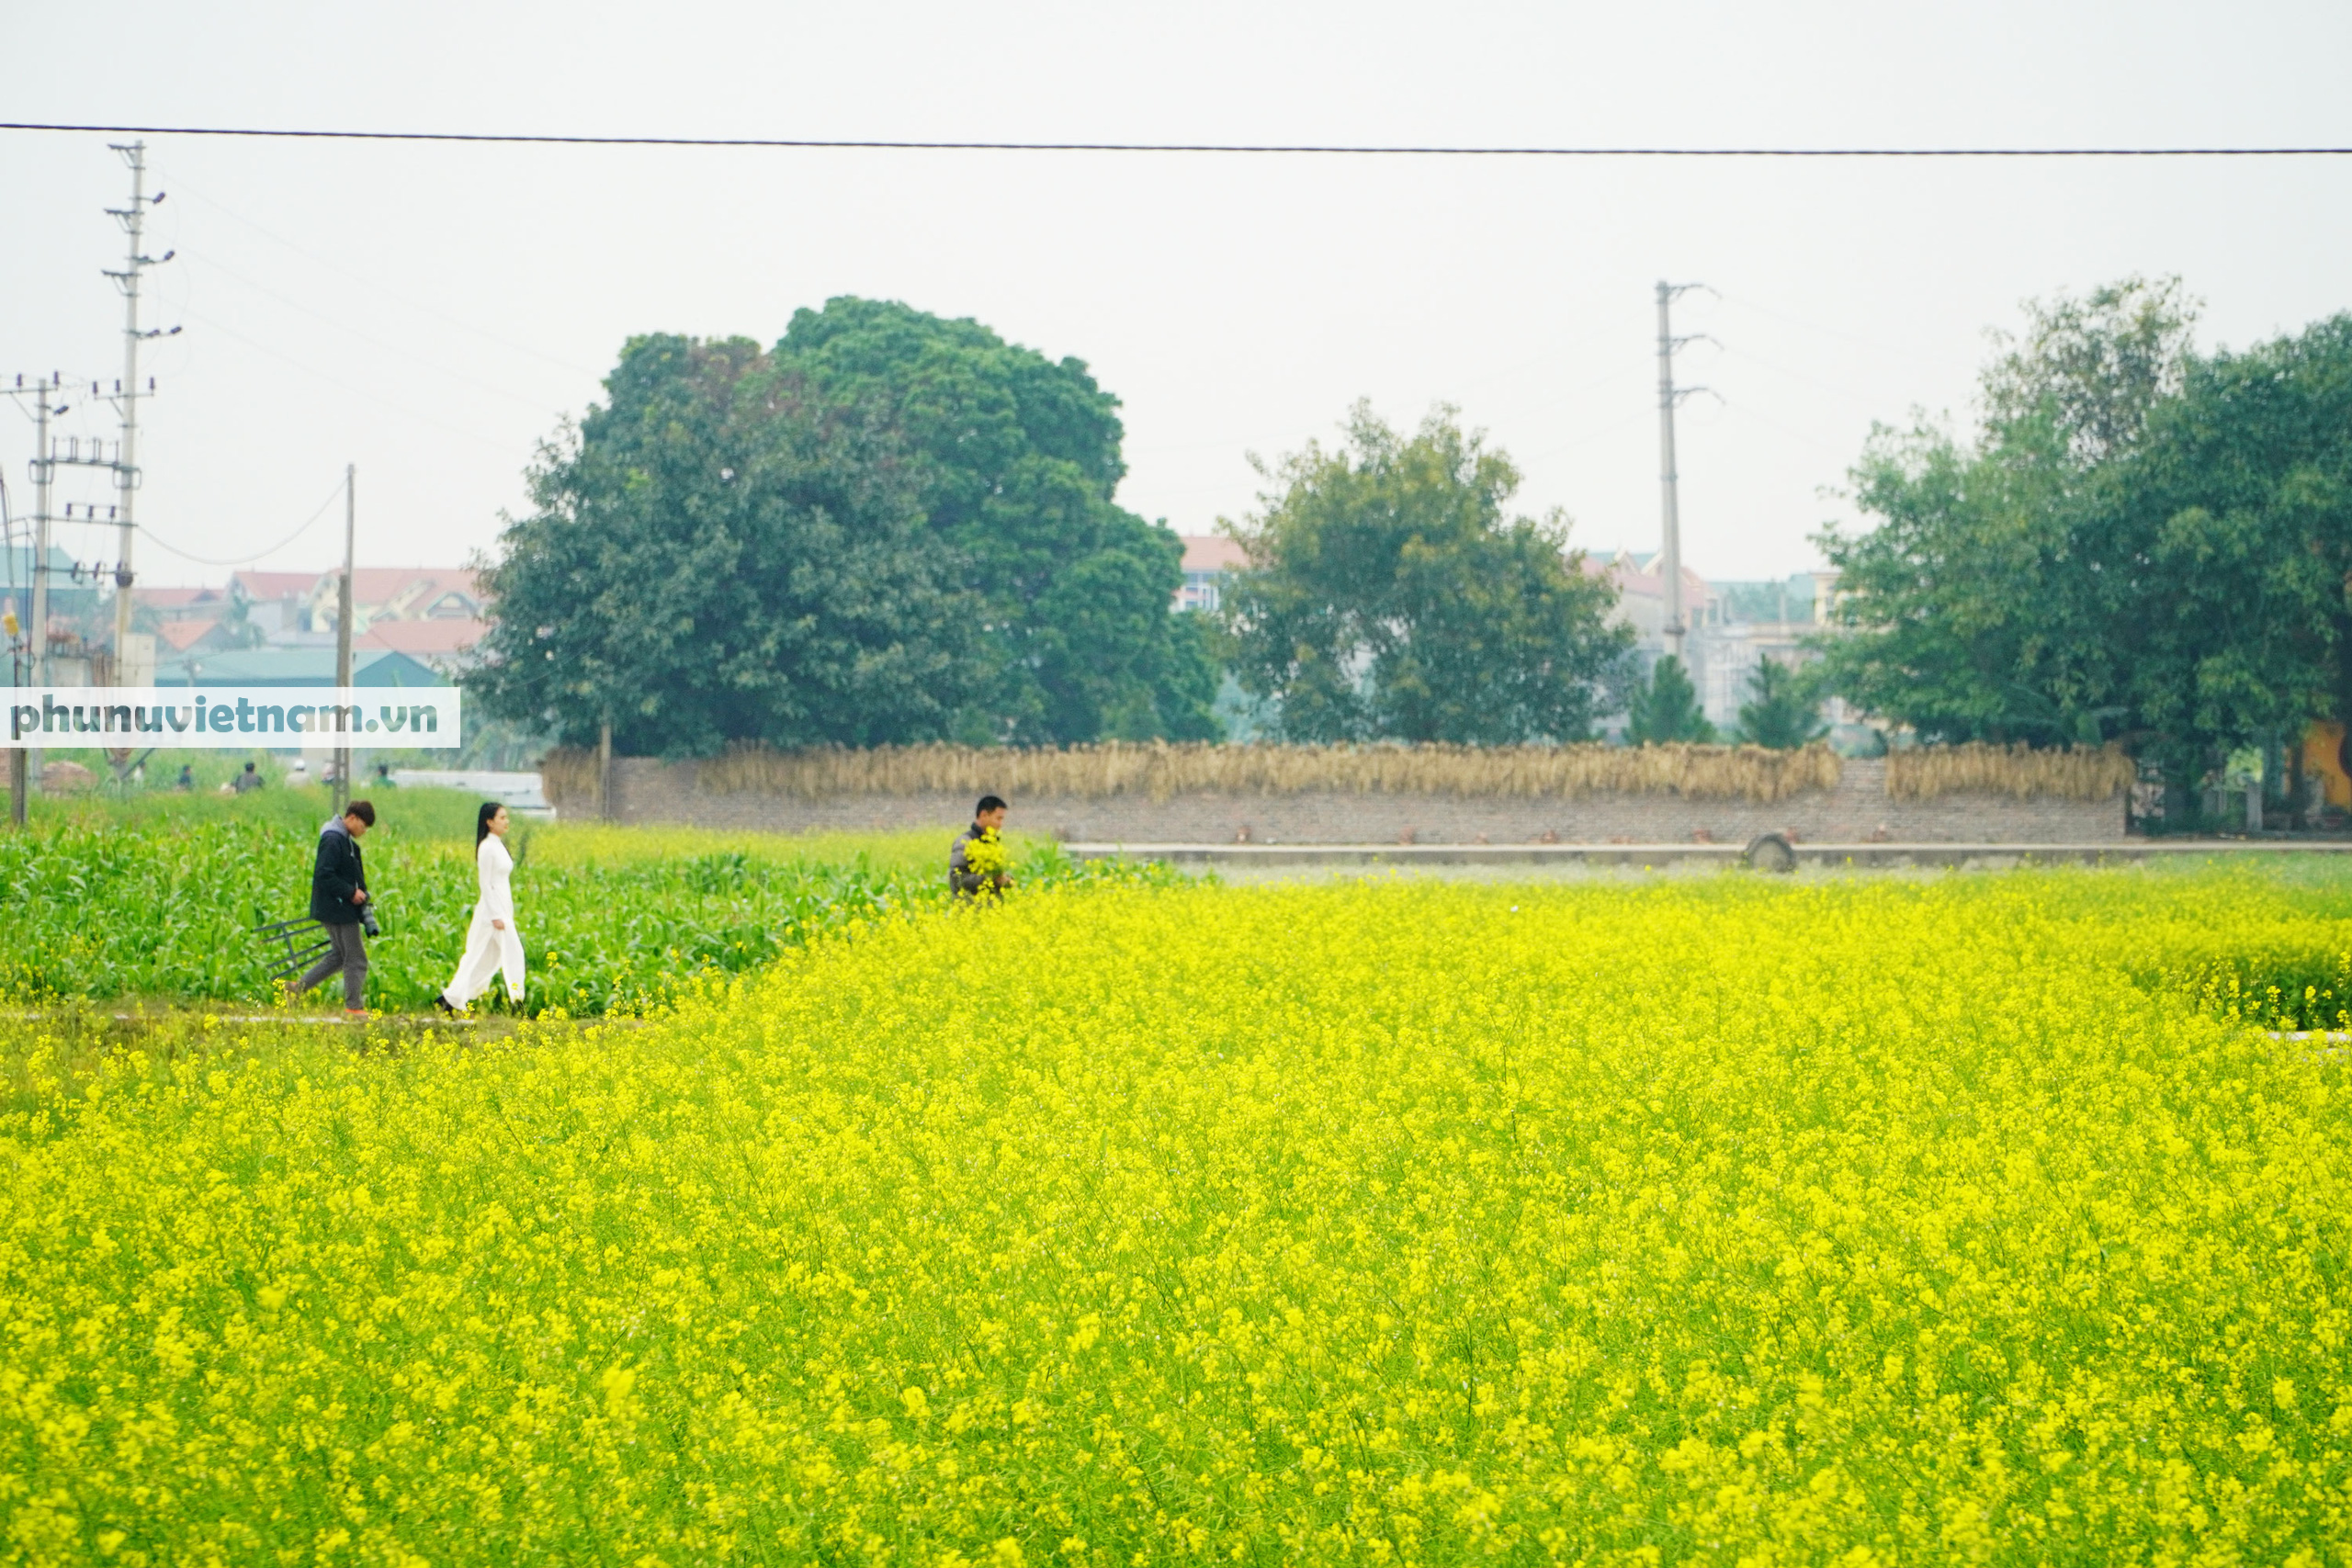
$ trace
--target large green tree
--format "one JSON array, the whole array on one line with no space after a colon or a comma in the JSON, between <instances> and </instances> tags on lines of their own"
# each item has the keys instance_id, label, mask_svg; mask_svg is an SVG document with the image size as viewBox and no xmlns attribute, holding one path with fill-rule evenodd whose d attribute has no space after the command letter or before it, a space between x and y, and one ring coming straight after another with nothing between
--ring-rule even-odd
<instances>
[{"instance_id":1,"label":"large green tree","mask_svg":"<svg viewBox=\"0 0 2352 1568\"><path fill-rule=\"evenodd\" d=\"M2170 777L2184 780L2215 764L2222 749L2295 734L2313 716L2352 723L2352 316L2337 315L2289 338L2190 361L2180 393L2159 408L2089 535L2091 556L2127 590L2117 593L2116 637L2129 649L2133 705Z\"/></svg>"},{"instance_id":2,"label":"large green tree","mask_svg":"<svg viewBox=\"0 0 2352 1568\"><path fill-rule=\"evenodd\" d=\"M607 401L544 451L531 477L534 511L507 526L485 578L496 615L466 684L489 713L586 744L609 721L617 746L637 753L702 754L730 741L874 743L942 736L974 684L969 633L978 607L958 586L952 549L924 525L922 479L883 403L813 395L804 379L746 340L698 342L662 334L631 340L606 383Z\"/></svg>"},{"instance_id":3,"label":"large green tree","mask_svg":"<svg viewBox=\"0 0 2352 1568\"><path fill-rule=\"evenodd\" d=\"M1840 578L1836 616L1843 634L1826 641L1823 680L1869 712L1938 741L2097 742L2132 730L2131 659L2116 634L2120 583L2084 554L2097 521L2112 501L2118 467L2139 448L2153 413L2178 390L2188 360L2192 310L2176 283L2130 280L2078 299L2029 307L2029 331L2008 343L1982 378L1983 423L1972 442L1924 421L1905 431L1878 427L1852 475L1857 507L1877 525L1860 533L1826 532L1819 541Z\"/></svg>"},{"instance_id":4,"label":"large green tree","mask_svg":"<svg viewBox=\"0 0 2352 1568\"><path fill-rule=\"evenodd\" d=\"M1278 733L1295 741L1402 740L1494 743L1587 739L1600 712L1599 688L1631 648L1631 628L1607 623L1613 593L1566 553L1566 519L1506 515L1521 476L1507 456L1460 427L1454 410L1442 407L1408 437L1360 404L1351 412L1342 448L1307 447L1260 470L1272 482L1261 510L1229 526L1249 558L1223 599L1240 685L1278 705Z\"/></svg>"},{"instance_id":5,"label":"large green tree","mask_svg":"<svg viewBox=\"0 0 2352 1568\"><path fill-rule=\"evenodd\" d=\"M2245 352L2196 355L2188 344L2191 313L2176 285L2132 281L2031 312L2032 329L1986 372L1982 428L1967 445L1932 427L1878 434L1856 472L1858 501L1881 522L1871 533L1823 538L1841 578L1841 635L1827 641L1824 669L1834 689L1931 739L2081 742L2119 739L2158 766L2168 784L2168 817L2191 810L2194 787L2232 747L2293 735L2311 716L2352 715L2352 318L2338 317Z\"/></svg>"},{"instance_id":6,"label":"large green tree","mask_svg":"<svg viewBox=\"0 0 2352 1568\"><path fill-rule=\"evenodd\" d=\"M797 314L776 346L653 335L629 343L597 407L534 473L535 512L508 528L489 579L499 618L470 685L492 714L552 725L570 739L590 739L608 714L627 749L693 754L738 739L858 744L943 738L1014 743L1214 736L1216 675L1204 625L1170 610L1181 576L1179 541L1111 502L1123 470L1116 404L1074 359L1052 362L968 321L945 321L898 304L844 299Z\"/></svg>"},{"instance_id":7,"label":"large green tree","mask_svg":"<svg viewBox=\"0 0 2352 1568\"><path fill-rule=\"evenodd\" d=\"M1113 502L1124 471L1118 403L1075 357L1052 361L969 320L949 321L892 302L842 298L796 313L774 356L820 397L888 408L915 464L921 502L934 534L955 552L959 582L978 598L978 682L956 715L963 739L1025 743L1157 738L1209 739L1222 733L1211 712L1218 677L1199 620L1170 611L1182 575L1179 540Z\"/></svg>"}]
</instances>

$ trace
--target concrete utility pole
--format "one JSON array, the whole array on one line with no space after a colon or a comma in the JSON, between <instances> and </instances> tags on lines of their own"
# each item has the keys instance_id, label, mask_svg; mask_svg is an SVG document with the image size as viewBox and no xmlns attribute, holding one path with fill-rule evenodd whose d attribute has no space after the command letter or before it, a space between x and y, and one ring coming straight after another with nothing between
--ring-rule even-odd
<instances>
[{"instance_id":1,"label":"concrete utility pole","mask_svg":"<svg viewBox=\"0 0 2352 1568\"><path fill-rule=\"evenodd\" d=\"M340 694L350 687L352 679L352 632L354 615L354 554L356 536L356 464L346 464L346 533L345 563L339 584L336 681L338 705L345 701ZM338 810L351 798L350 782L353 752L347 739L336 752L336 782L333 798Z\"/></svg>"},{"instance_id":2,"label":"concrete utility pole","mask_svg":"<svg viewBox=\"0 0 2352 1568\"><path fill-rule=\"evenodd\" d=\"M29 621L21 630L28 645L28 677L35 685L46 685L50 681L49 608L49 556L51 546L51 486L53 465L49 431L51 419L66 409L55 400L62 378L55 371L47 378L37 378L30 390L35 398L36 447L30 468L35 498L30 546L30 591ZM12 818L22 824L25 794L42 765L40 750L22 749L12 753ZM21 397L26 391L21 374L8 395Z\"/></svg>"},{"instance_id":3,"label":"concrete utility pole","mask_svg":"<svg viewBox=\"0 0 2352 1568\"><path fill-rule=\"evenodd\" d=\"M599 801L598 819L607 822L613 821L612 781L613 775L612 727L608 716L601 722L598 749L599 767L598 797Z\"/></svg>"},{"instance_id":4,"label":"concrete utility pole","mask_svg":"<svg viewBox=\"0 0 2352 1568\"><path fill-rule=\"evenodd\" d=\"M116 390L121 434L114 465L119 494L116 515L119 527L118 556L114 574L117 590L114 644L115 683L123 684L131 626L133 570L134 499L141 479L137 463L137 404L143 393L139 379L139 351L143 340L168 334L161 331L142 332L140 325L140 281L144 269L159 263L142 253L143 221L146 209L164 199L162 192L150 198L144 192L144 141L109 145L125 158L133 176L130 207L107 211L122 224L129 240L124 271L106 273L123 292L126 307L124 375ZM175 253L169 252L160 260L168 261Z\"/></svg>"},{"instance_id":5,"label":"concrete utility pole","mask_svg":"<svg viewBox=\"0 0 2352 1568\"><path fill-rule=\"evenodd\" d=\"M47 381L37 381L37 445L32 474L35 492L35 536L31 592L31 629L34 684L46 686L50 680L49 631L49 555L51 546L51 487L53 466L50 459L49 424L53 413L62 410L52 405L60 379L54 373Z\"/></svg>"},{"instance_id":6,"label":"concrete utility pole","mask_svg":"<svg viewBox=\"0 0 2352 1568\"><path fill-rule=\"evenodd\" d=\"M1662 505L1662 537L1661 568L1664 579L1665 610L1664 632L1668 654L1682 659L1686 631L1681 570L1674 413L1680 400L1704 388L1676 388L1672 359L1677 349L1696 337L1674 337L1670 321L1670 304L1677 296L1701 285L1671 285L1662 280L1657 286Z\"/></svg>"}]
</instances>

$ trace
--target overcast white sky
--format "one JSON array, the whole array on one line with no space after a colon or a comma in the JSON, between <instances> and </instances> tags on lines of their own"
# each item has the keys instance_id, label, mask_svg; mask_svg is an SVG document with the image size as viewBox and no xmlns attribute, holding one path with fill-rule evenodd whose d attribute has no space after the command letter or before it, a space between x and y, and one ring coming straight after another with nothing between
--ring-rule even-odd
<instances>
[{"instance_id":1,"label":"overcast white sky","mask_svg":"<svg viewBox=\"0 0 2352 1568\"><path fill-rule=\"evenodd\" d=\"M1254 503L1247 451L1274 455L1330 429L1358 396L1403 423L1446 400L1521 461L1525 509L1565 506L1587 547L1655 548L1657 525L1653 284L1697 280L1676 325L1721 340L1685 350L1682 375L1722 394L1688 405L1680 432L1686 559L1713 578L1797 570L1871 423L1919 406L1964 413L1988 327L2014 323L2018 301L2135 273L2179 273L2207 303L2203 341L2242 344L2352 306L2352 159L2138 163L1440 160L442 147L155 139L154 304L149 321L187 330L153 353L141 511L157 539L194 555L241 562L300 527L358 464L362 564L451 564L492 543L537 439L592 401L622 339L648 330L776 338L795 308L851 292L979 319L1017 343L1084 359L1125 405L1128 507L1192 533ZM1692 145L2352 143L2352 6L2313 2L1556 5L810 6L785 4L116 4L98 8L0 4L0 119L754 136ZM101 137L0 132L0 374L119 375L120 305L98 268L119 265L124 169ZM338 507L260 565L322 568L339 556ZM10 500L27 512L30 423L0 412ZM197 582L226 576L141 542L142 581ZM111 413L79 401L61 430L112 434ZM112 535L71 530L63 541L85 558L112 558Z\"/></svg>"}]
</instances>

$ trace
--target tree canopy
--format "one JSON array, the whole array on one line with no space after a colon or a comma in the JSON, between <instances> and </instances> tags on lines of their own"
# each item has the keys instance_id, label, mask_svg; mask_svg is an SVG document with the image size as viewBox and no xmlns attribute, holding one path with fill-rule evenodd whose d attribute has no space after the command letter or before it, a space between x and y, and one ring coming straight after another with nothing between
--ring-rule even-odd
<instances>
[{"instance_id":1,"label":"tree canopy","mask_svg":"<svg viewBox=\"0 0 2352 1568\"><path fill-rule=\"evenodd\" d=\"M766 352L747 339L634 338L606 384L607 400L547 449L532 476L533 513L508 525L487 576L497 619L469 683L492 714L551 726L568 740L587 740L608 717L626 750L691 755L733 741L865 744L939 739L1021 743L1213 735L1216 679L1204 626L1169 609L1181 578L1179 541L1111 502L1123 470L1117 404L1074 358L1055 363L969 321L945 321L899 304L843 299L796 314L782 341Z\"/></svg>"},{"instance_id":2,"label":"tree canopy","mask_svg":"<svg viewBox=\"0 0 2352 1568\"><path fill-rule=\"evenodd\" d=\"M2188 361L2180 392L2153 412L2144 442L2121 471L2090 536L2093 558L2117 582L2107 589L2114 634L2130 662L2129 700L2148 748L2175 769L2201 771L2215 750L2292 732L2318 716L2352 722L2352 316L2338 316L2242 353L2223 352Z\"/></svg>"},{"instance_id":3,"label":"tree canopy","mask_svg":"<svg viewBox=\"0 0 2352 1568\"><path fill-rule=\"evenodd\" d=\"M1854 473L1857 500L1878 527L1821 540L1840 575L1842 635L1826 640L1824 671L1831 688L1928 739L2126 744L2164 770L2177 805L2225 750L2290 734L2313 716L2352 717L2352 320L2340 316L2241 353L2192 351L2193 309L2176 282L2132 280L2029 310L2030 330L1985 371L1981 426L1971 442L1929 424L1877 433Z\"/></svg>"},{"instance_id":4,"label":"tree canopy","mask_svg":"<svg viewBox=\"0 0 2352 1568\"><path fill-rule=\"evenodd\" d=\"M1359 403L1348 418L1344 446L1328 451L1317 443L1259 470L1272 483L1260 511L1228 526L1249 558L1223 598L1238 681L1247 692L1277 704L1277 732L1291 741L1397 740L1497 743L1588 738L1600 706L1598 688L1632 645L1631 628L1606 622L1614 592L1566 553L1568 523L1557 512L1542 521L1505 513L1521 477L1506 455L1460 427L1455 410L1441 407L1407 437Z\"/></svg>"},{"instance_id":5,"label":"tree canopy","mask_svg":"<svg viewBox=\"0 0 2352 1568\"><path fill-rule=\"evenodd\" d=\"M827 402L887 408L914 464L920 502L933 533L954 552L958 583L978 599L975 684L956 716L958 737L977 742L1069 742L1102 739L1210 739L1221 732L1210 712L1217 680L1199 621L1170 613L1181 578L1182 546L1173 534L1114 505L1112 496L1125 473L1117 399L1101 389L1080 360L1050 361L971 321L947 321L897 303L843 298L796 313L774 356Z\"/></svg>"},{"instance_id":6,"label":"tree canopy","mask_svg":"<svg viewBox=\"0 0 2352 1568\"><path fill-rule=\"evenodd\" d=\"M2193 311L2176 284L2132 280L2049 306L2030 306L2028 333L2008 343L1982 378L1983 424L1973 444L1924 420L1903 431L1879 426L1852 476L1858 507L1880 525L1860 535L1825 534L1820 543L1840 575L1838 615L1849 634L1827 643L1825 675L1834 690L1930 740L2063 743L2108 739L2128 728L2127 671L2111 638L2110 585L2083 552L2086 533L2111 495L2116 467L2136 449L2152 412L2181 384Z\"/></svg>"},{"instance_id":7,"label":"tree canopy","mask_svg":"<svg viewBox=\"0 0 2352 1568\"><path fill-rule=\"evenodd\" d=\"M925 526L920 479L882 406L822 400L747 339L698 342L664 334L631 340L607 383L607 401L544 451L531 477L532 513L507 525L485 578L495 616L467 683L492 716L545 725L570 743L590 742L607 720L628 751L691 754L749 739L781 746L939 737L969 687L971 597L957 587L951 551Z\"/></svg>"}]
</instances>

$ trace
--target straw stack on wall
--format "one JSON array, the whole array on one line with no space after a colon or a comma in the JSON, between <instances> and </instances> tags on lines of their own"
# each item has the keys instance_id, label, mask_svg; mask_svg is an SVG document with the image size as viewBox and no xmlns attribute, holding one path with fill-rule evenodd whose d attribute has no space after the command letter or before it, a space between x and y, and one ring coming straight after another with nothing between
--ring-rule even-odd
<instances>
[{"instance_id":1,"label":"straw stack on wall","mask_svg":"<svg viewBox=\"0 0 2352 1568\"><path fill-rule=\"evenodd\" d=\"M582 748L556 748L548 752L538 764L544 799L560 808L578 803L593 806L598 796L598 754L593 750Z\"/></svg>"},{"instance_id":2,"label":"straw stack on wall","mask_svg":"<svg viewBox=\"0 0 2352 1568\"><path fill-rule=\"evenodd\" d=\"M1160 803L1181 794L1277 795L1340 793L1512 797L1572 797L1599 793L1659 794L1769 802L1837 784L1840 760L1825 746L1783 752L1751 747L1673 745L1640 747L1304 746L1111 743L1051 750L988 749L939 745L777 751L757 747L740 748L697 765L696 787L703 792L822 799L862 795L971 794L989 790L1017 797L1143 795ZM588 798L595 787L594 758L585 751L557 751L541 766L550 800Z\"/></svg>"},{"instance_id":3,"label":"straw stack on wall","mask_svg":"<svg viewBox=\"0 0 2352 1568\"><path fill-rule=\"evenodd\" d=\"M1924 748L1892 752L1887 756L1886 792L1895 799L1920 800L1969 791L2008 795L2020 799L2041 796L2082 800L2107 799L2130 787L2137 776L2134 761L2113 747L2038 750L2021 745L2008 748L1973 742L1962 746Z\"/></svg>"},{"instance_id":4,"label":"straw stack on wall","mask_svg":"<svg viewBox=\"0 0 2352 1568\"><path fill-rule=\"evenodd\" d=\"M1185 793L1276 795L1319 793L1570 798L1611 793L1770 802L1837 786L1840 760L1824 745L1787 752L1744 747L1683 745L1613 747L1309 746L1108 743L1050 750L938 745L780 751L744 746L697 765L696 788L708 793L764 795L811 800L869 795L1002 793L1015 797L1142 795L1159 803ZM1899 750L1886 758L1886 793L1896 799L1923 800L1972 792L2079 800L2109 799L2132 784L2136 764L2117 749L2046 750L1977 744ZM552 803L594 801L597 783L595 754L584 749L558 749L541 761L543 786Z\"/></svg>"}]
</instances>

